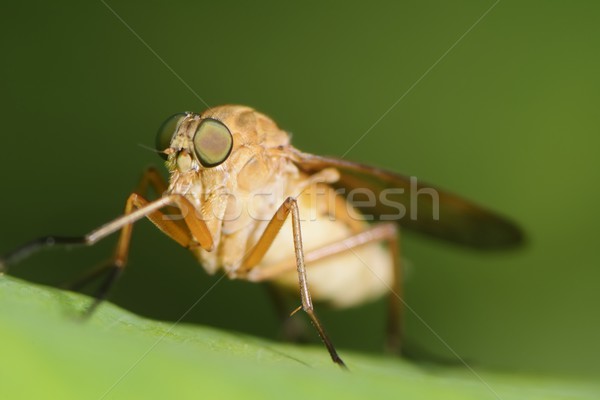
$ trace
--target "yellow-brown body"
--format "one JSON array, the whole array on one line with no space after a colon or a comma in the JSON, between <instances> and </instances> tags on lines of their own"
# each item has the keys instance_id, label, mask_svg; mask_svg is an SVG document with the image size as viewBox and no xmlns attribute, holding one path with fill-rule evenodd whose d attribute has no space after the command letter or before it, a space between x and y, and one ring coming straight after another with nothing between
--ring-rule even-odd
<instances>
[{"instance_id":1,"label":"yellow-brown body","mask_svg":"<svg viewBox=\"0 0 600 400\"><path fill-rule=\"evenodd\" d=\"M184 195L193 205L199 215L206 223L213 238L214 248L210 251L197 247L192 249L202 266L211 274L223 268L231 278L250 278L258 272L239 275L238 270L244 259L256 244L270 221L286 198L296 197L299 205L305 253L331 243L337 242L365 229L367 223L359 218L360 213L329 185L340 177L333 168L311 174L301 171L296 164L298 151L290 145L290 136L266 116L245 106L223 106L210 109L197 118L184 121L172 143L172 148L191 149L193 136L197 124L204 118L216 119L227 125L233 137L233 148L227 160L215 168L204 168L191 156L192 152L179 150L170 157L168 163L171 178L168 193ZM391 287L393 262L389 253L380 243L370 243L354 250L332 256L307 264L311 293L314 299L327 301L337 306L351 306L380 296ZM272 265L288 263L294 265L294 251L290 220L288 219L261 262L254 268L259 271ZM273 278L274 282L295 291L298 287L298 277L294 268Z\"/></svg>"},{"instance_id":2,"label":"yellow-brown body","mask_svg":"<svg viewBox=\"0 0 600 400\"><path fill-rule=\"evenodd\" d=\"M145 217L169 237L192 252L207 271L212 274L222 268L229 278L272 282L299 294L304 312L308 315L335 363L344 366L314 310L312 298L328 302L339 307L350 307L389 293L387 346L399 352L402 329L402 272L399 245L399 226L458 244L484 250L511 248L523 242L523 233L511 221L457 196L417 182L416 178L349 161L303 153L290 145L290 136L265 115L243 106L227 105L210 109L201 114L189 113L175 114L166 120L157 135L157 151L166 158L170 177L168 185L154 168L148 169L136 190L128 197L123 215L80 237L45 236L20 246L0 259L0 273L12 264L39 249L56 245L92 245L111 234L121 231L114 256L103 268L94 270L74 286L80 286L106 272L107 276L99 288L92 310L105 298L127 263L133 223ZM150 186L162 196L151 201L144 198ZM368 201L354 201L353 190L366 195Z\"/></svg>"}]
</instances>

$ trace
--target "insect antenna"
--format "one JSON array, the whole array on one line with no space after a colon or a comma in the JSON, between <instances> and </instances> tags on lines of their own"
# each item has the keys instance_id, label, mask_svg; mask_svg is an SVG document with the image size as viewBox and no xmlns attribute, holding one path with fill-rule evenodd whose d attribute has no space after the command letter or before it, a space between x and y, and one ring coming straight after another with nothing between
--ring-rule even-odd
<instances>
[{"instance_id":1,"label":"insect antenna","mask_svg":"<svg viewBox=\"0 0 600 400\"><path fill-rule=\"evenodd\" d=\"M148 150L154 153L160 154L164 153L163 152L157 149L150 146L144 145L146 144L138 143L137 145L142 148L146 150Z\"/></svg>"}]
</instances>

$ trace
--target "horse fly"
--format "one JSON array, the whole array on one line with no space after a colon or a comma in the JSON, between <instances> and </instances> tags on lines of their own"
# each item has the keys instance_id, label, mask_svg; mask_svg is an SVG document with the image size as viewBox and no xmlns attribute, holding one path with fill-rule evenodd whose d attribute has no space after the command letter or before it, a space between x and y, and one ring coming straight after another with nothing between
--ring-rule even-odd
<instances>
[{"instance_id":1,"label":"horse fly","mask_svg":"<svg viewBox=\"0 0 600 400\"><path fill-rule=\"evenodd\" d=\"M522 234L518 227L508 220L457 196L416 182L415 178L344 160L303 153L290 145L290 136L265 115L245 106L227 105L209 109L201 114L189 112L173 115L161 126L156 139L157 151L165 158L170 177L168 185L154 168L144 173L139 185L126 201L124 215L80 237L48 236L29 242L9 253L0 260L0 268L4 269L37 250L58 245L91 245L120 230L116 251L110 263L78 280L74 288L105 275L89 312L104 299L126 265L133 223L145 217L169 237L191 251L208 273L213 274L222 268L229 278L258 282L269 281L277 286L299 292L302 310L307 314L335 363L344 366L313 307L313 300L323 301L338 307L350 307L390 293L388 324L388 347L399 351L402 328L402 280L399 245L399 226L480 250L512 248L522 242ZM145 197L149 188L163 195L150 202Z\"/></svg>"}]
</instances>

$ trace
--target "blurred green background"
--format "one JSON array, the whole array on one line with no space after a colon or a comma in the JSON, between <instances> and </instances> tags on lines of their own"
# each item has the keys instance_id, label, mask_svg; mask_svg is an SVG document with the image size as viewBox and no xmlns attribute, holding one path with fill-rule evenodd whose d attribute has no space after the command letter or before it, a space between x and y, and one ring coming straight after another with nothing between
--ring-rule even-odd
<instances>
[{"instance_id":1,"label":"blurred green background","mask_svg":"<svg viewBox=\"0 0 600 400\"><path fill-rule=\"evenodd\" d=\"M406 233L403 248L409 263L405 299L416 314L407 315L407 346L448 360L454 357L443 341L471 364L503 370L578 375L600 374L600 312L598 235L600 90L600 6L597 2L519 1L502 0L474 27L475 22L493 5L492 1L381 2L359 6L346 3L220 2L108 2L115 12L208 104L238 103L250 105L273 117L285 129L292 132L295 146L308 152L341 156L374 125L347 158L410 174L471 198L519 221L529 236L528 246L517 252L482 254ZM36 2L6 4L0 17L2 49L0 111L4 125L1 151L3 223L0 232L0 253L41 234L82 234L118 215L144 167L162 164L159 157L139 145L153 146L156 129L167 116L183 110L201 111L207 107L101 2ZM177 320L214 282L188 254L145 222L136 225L129 268L113 294L113 302L139 314L163 320ZM265 291L259 285L223 281L185 317L185 321L276 338L279 327ZM378 352L382 346L385 305L382 301L347 311L318 309L327 328L339 348ZM112 238L93 248L50 252L35 256L12 270L14 275L53 285L63 282L109 256L116 238Z\"/></svg>"}]
</instances>

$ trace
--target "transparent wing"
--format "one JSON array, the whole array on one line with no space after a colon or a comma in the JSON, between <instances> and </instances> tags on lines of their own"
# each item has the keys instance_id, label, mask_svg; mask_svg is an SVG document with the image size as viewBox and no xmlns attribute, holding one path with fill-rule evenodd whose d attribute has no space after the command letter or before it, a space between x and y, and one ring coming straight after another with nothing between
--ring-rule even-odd
<instances>
[{"instance_id":1,"label":"transparent wing","mask_svg":"<svg viewBox=\"0 0 600 400\"><path fill-rule=\"evenodd\" d=\"M423 233L458 244L484 250L504 249L519 246L524 240L524 236L520 228L508 219L460 197L406 176L367 165L334 158L318 156L301 152L294 149L294 161L301 170L311 173L330 167L337 169L341 176L339 182L332 185L351 198L352 203L368 218L371 216L374 221L383 220L394 220L404 228Z\"/></svg>"}]
</instances>

